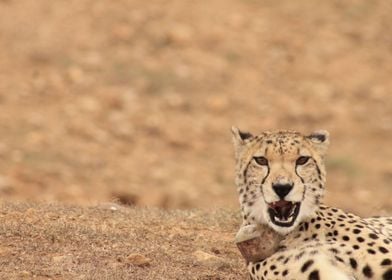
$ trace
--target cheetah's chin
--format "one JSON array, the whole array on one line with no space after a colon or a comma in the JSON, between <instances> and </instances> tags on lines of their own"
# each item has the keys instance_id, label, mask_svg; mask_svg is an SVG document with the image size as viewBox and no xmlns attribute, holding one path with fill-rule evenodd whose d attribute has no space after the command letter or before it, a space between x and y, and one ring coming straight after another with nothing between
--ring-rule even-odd
<instances>
[{"instance_id":1,"label":"cheetah's chin","mask_svg":"<svg viewBox=\"0 0 392 280\"><path fill-rule=\"evenodd\" d=\"M268 212L270 216L271 221L276 225L282 227L291 227L294 223L299 213L301 204L300 202L293 202L282 200L281 200L268 204Z\"/></svg>"}]
</instances>

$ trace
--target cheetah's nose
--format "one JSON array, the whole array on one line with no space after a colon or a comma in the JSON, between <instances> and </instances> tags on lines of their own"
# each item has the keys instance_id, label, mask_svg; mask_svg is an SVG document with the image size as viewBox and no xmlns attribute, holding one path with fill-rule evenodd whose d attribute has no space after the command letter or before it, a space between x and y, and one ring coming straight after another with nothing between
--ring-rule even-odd
<instances>
[{"instance_id":1,"label":"cheetah's nose","mask_svg":"<svg viewBox=\"0 0 392 280\"><path fill-rule=\"evenodd\" d=\"M272 187L275 192L279 197L279 198L283 200L286 195L292 190L293 186L292 184L273 184Z\"/></svg>"}]
</instances>

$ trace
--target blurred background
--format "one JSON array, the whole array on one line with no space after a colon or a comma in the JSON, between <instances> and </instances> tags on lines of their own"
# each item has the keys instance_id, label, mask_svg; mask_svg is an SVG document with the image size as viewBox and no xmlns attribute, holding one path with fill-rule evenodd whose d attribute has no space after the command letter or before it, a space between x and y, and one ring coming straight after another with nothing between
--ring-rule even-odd
<instances>
[{"instance_id":1,"label":"blurred background","mask_svg":"<svg viewBox=\"0 0 392 280\"><path fill-rule=\"evenodd\" d=\"M231 124L256 133L269 129L291 129L306 132L322 128L331 131L331 145L328 160L328 190L326 202L363 215L391 213L392 206L392 1L332 1L215 0L205 1L175 0L162 1L118 0L114 1L72 0L64 1L0 0L0 197L5 200L54 201L86 205L114 200L129 205L169 208L239 208L234 183L234 164L230 130Z\"/></svg>"}]
</instances>

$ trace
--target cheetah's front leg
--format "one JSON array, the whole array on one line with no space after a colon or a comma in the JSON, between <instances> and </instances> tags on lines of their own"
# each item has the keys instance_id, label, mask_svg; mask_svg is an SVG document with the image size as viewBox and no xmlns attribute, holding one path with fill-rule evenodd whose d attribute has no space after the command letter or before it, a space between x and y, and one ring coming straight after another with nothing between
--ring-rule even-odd
<instances>
[{"instance_id":1,"label":"cheetah's front leg","mask_svg":"<svg viewBox=\"0 0 392 280\"><path fill-rule=\"evenodd\" d=\"M298 280L302 280L306 279L313 280L354 280L355 278L342 268L335 265L333 261L328 256L316 251L313 247L309 249L299 250L290 250L277 253L263 261L248 264L248 270L250 275L250 279L259 280L279 280L283 279Z\"/></svg>"}]
</instances>

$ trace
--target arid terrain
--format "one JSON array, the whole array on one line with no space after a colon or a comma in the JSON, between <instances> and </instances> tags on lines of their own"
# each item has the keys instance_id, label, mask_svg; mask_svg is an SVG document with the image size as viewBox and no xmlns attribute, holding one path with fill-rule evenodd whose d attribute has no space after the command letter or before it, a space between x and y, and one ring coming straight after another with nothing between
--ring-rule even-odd
<instances>
[{"instance_id":1,"label":"arid terrain","mask_svg":"<svg viewBox=\"0 0 392 280\"><path fill-rule=\"evenodd\" d=\"M0 210L0 279L163 279L195 279L206 280L229 279L245 279L245 264L233 242L233 236L237 229L238 223L236 215L232 212L222 210L209 213L195 210L176 210L164 211L157 209L143 209L129 208L108 204L103 204L96 207L67 207L55 204L15 204L3 203Z\"/></svg>"},{"instance_id":2,"label":"arid terrain","mask_svg":"<svg viewBox=\"0 0 392 280\"><path fill-rule=\"evenodd\" d=\"M330 131L331 145L327 161L328 179L326 202L365 216L392 214L392 50L392 2L385 0L365 1L285 1L223 0L199 1L177 0L161 1L120 0L112 1L74 0L64 1L0 0L0 197L3 202L0 253L7 260L0 265L3 279L18 278L18 272L55 279L101 278L168 279L237 279L244 267L233 244L227 240L236 232L238 203L233 180L234 164L230 130L232 124L253 132L283 128L308 132L322 128ZM213 268L193 266L193 253L198 250L216 255L231 264L221 272ZM152 260L148 270L115 259L123 259L136 250ZM100 205L113 202L122 211L102 210ZM57 266L50 265L56 255L64 257ZM170 231L176 223L186 223L176 233ZM50 233L60 239L58 243L47 240ZM148 242L138 235L151 231ZM120 269L116 277L110 274L113 267ZM158 250L158 244L164 244L166 249ZM57 216L53 222L46 214ZM217 243L216 252L209 244Z\"/></svg>"}]
</instances>

